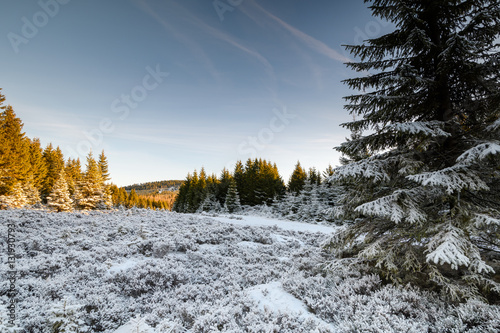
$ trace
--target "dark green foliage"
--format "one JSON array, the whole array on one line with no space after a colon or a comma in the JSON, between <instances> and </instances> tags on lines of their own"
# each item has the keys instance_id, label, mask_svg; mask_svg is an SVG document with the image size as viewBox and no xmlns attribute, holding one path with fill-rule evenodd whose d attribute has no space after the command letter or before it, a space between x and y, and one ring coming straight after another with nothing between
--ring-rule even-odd
<instances>
[{"instance_id":1,"label":"dark green foliage","mask_svg":"<svg viewBox=\"0 0 500 333\"><path fill-rule=\"evenodd\" d=\"M488 259L487 253L499 248L498 238L491 243L482 241L492 234L497 234L500 223L499 180L500 132L500 68L498 39L500 35L500 1L415 1L373 0L371 8L374 14L395 24L395 32L367 41L365 45L347 46L348 50L361 61L347 65L361 73L362 77L345 80L346 85L362 93L346 97L349 113L361 118L342 125L353 132L352 137L336 149L345 154L344 165L337 169L332 177L347 188L339 215L356 222L332 242L332 247L344 256L354 256L368 263L386 279L400 283L412 282L441 289L445 295L455 300L483 295L491 300L500 295L500 282L495 276L494 262ZM371 135L361 135L364 130L371 130Z\"/></svg>"},{"instance_id":2,"label":"dark green foliage","mask_svg":"<svg viewBox=\"0 0 500 333\"><path fill-rule=\"evenodd\" d=\"M222 207L224 205L229 187L230 184L233 179L233 177L229 171L225 168L224 168L222 172L219 180L215 187L215 195L216 199Z\"/></svg>"},{"instance_id":3,"label":"dark green foliage","mask_svg":"<svg viewBox=\"0 0 500 333\"><path fill-rule=\"evenodd\" d=\"M123 188L127 191L134 189L139 193L144 192L148 193L152 193L161 190L167 190L172 188L177 189L184 182L181 180L166 180L162 181L150 182L141 184L137 184L126 186Z\"/></svg>"},{"instance_id":4,"label":"dark green foliage","mask_svg":"<svg viewBox=\"0 0 500 333\"><path fill-rule=\"evenodd\" d=\"M239 193L242 206L243 205L254 206L264 204L271 204L274 197L284 194L285 190L285 186L280 176L276 165L261 159L257 159L253 160L249 159L242 170L240 165L236 165L234 179L235 179Z\"/></svg>"},{"instance_id":5,"label":"dark green foliage","mask_svg":"<svg viewBox=\"0 0 500 333\"><path fill-rule=\"evenodd\" d=\"M195 170L194 175L189 174L184 182L179 189L179 193L174 204L173 210L179 212L187 212L192 213L197 211L203 203L207 202L207 197L214 198L208 201L217 201L222 208L225 205L227 193L231 182L234 180L240 199L241 205L255 206L256 205L266 204L270 205L275 197L283 195L285 191L285 186L280 176L276 165L261 159L257 159L253 160L249 159L243 167L242 161L238 161L232 176L225 168L218 180L214 175L207 177L203 168L199 175Z\"/></svg>"},{"instance_id":6,"label":"dark green foliage","mask_svg":"<svg viewBox=\"0 0 500 333\"><path fill-rule=\"evenodd\" d=\"M225 209L230 213L239 212L237 211L241 210L241 205L239 197L237 188L236 183L233 179L230 183L226 197L225 205Z\"/></svg>"}]
</instances>

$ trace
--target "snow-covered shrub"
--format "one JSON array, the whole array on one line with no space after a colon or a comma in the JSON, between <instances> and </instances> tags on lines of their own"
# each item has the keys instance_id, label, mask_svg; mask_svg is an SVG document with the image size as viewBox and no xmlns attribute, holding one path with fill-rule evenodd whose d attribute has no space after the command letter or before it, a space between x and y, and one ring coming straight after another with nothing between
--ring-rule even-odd
<instances>
[{"instance_id":1,"label":"snow-covered shrub","mask_svg":"<svg viewBox=\"0 0 500 333\"><path fill-rule=\"evenodd\" d=\"M85 324L81 317L83 315L80 309L82 306L68 304L67 300L65 300L61 303L55 304L50 310L49 314L48 323L50 332L57 333L68 333L73 332L77 333L82 332L87 332L88 328Z\"/></svg>"},{"instance_id":2,"label":"snow-covered shrub","mask_svg":"<svg viewBox=\"0 0 500 333\"><path fill-rule=\"evenodd\" d=\"M416 290L384 286L378 277L350 264L349 259L336 260L321 248L327 235L303 231L284 230L279 227L259 227L218 222L208 217L136 209L122 212L50 213L41 211L9 210L0 212L0 244L5 244L6 224L14 223L16 227L16 254L17 324L26 332L49 332L54 325L74 327L85 333L103 332L110 333L129 327L134 319L142 320L140 327L162 332L333 332L376 331L441 332L495 332L500 312L498 307L474 303L455 306L443 302L437 295ZM267 308L252 296L252 290L265 285L267 292L259 297L270 302L277 288L295 301L303 303L306 312L303 316L278 308ZM8 303L6 273L3 269L0 273L0 308ZM245 219L241 218L232 222L243 224Z\"/></svg>"}]
</instances>

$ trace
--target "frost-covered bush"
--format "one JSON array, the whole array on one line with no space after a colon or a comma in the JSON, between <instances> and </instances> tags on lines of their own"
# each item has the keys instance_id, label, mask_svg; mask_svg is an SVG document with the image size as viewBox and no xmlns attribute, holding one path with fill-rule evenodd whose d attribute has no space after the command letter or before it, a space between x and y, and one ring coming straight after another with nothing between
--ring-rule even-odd
<instances>
[{"instance_id":1,"label":"frost-covered bush","mask_svg":"<svg viewBox=\"0 0 500 333\"><path fill-rule=\"evenodd\" d=\"M0 243L5 254L6 223L15 223L17 314L16 323L23 328L19 332L114 332L119 329L123 331L135 323L142 330L158 332L307 332L403 331L417 332L421 329L433 332L488 332L497 328L500 315L498 307L475 303L453 306L440 301L436 295L384 286L379 279L330 256L320 247L327 235L301 231L289 231L276 227L256 227L218 222L208 217L134 209L120 212L55 213L21 210L0 212ZM304 313L298 315L273 299L277 286L282 294L303 305ZM4 309L8 302L6 273L3 269L0 273L0 309ZM337 268L325 267L324 262L338 262ZM254 288L265 290L256 299Z\"/></svg>"}]
</instances>

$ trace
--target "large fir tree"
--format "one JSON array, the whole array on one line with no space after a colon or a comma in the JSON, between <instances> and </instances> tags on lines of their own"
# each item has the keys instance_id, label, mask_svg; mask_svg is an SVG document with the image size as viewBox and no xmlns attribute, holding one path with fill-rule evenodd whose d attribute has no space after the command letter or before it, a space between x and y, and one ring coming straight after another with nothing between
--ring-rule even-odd
<instances>
[{"instance_id":1,"label":"large fir tree","mask_svg":"<svg viewBox=\"0 0 500 333\"><path fill-rule=\"evenodd\" d=\"M500 177L499 173L500 155L500 67L498 39L500 31L500 1L456 1L423 0L415 1L373 0L371 8L374 15L394 23L396 28L392 33L346 48L361 61L347 64L364 76L344 81L350 87L363 93L346 97L348 110L360 119L342 125L355 132L371 130L371 134L355 136L337 149L349 157L357 157L335 171L332 179L350 184L338 214L355 222L330 245L336 249L370 264L386 278L396 282L413 282L435 286L452 299L462 299L482 295L492 300L499 296L498 264L488 260L487 253L498 253L500 217Z\"/></svg>"}]
</instances>

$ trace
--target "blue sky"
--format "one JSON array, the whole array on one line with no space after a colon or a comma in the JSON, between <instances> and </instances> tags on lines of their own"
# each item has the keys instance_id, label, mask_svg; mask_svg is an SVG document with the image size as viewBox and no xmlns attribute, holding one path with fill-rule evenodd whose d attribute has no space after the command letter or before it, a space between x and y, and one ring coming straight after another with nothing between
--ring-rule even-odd
<instances>
[{"instance_id":1,"label":"blue sky","mask_svg":"<svg viewBox=\"0 0 500 333\"><path fill-rule=\"evenodd\" d=\"M341 80L357 75L343 65L350 57L340 45L358 43L366 38L380 36L391 28L372 16L363 1L301 0L144 0L101 1L95 0L3 1L0 16L0 85L7 99L23 122L27 136L40 138L44 146L50 142L62 149L66 157L80 157L83 161L90 148L97 153L104 149L109 161L112 181L120 186L163 179L184 179L187 173L204 166L207 172L219 174L224 166L232 170L236 160L260 157L275 162L286 182L298 159L305 168L314 167L322 171L330 164L337 165L339 156L333 148L341 143L349 133L338 125L352 119L343 108L343 96L351 93Z\"/></svg>"}]
</instances>

